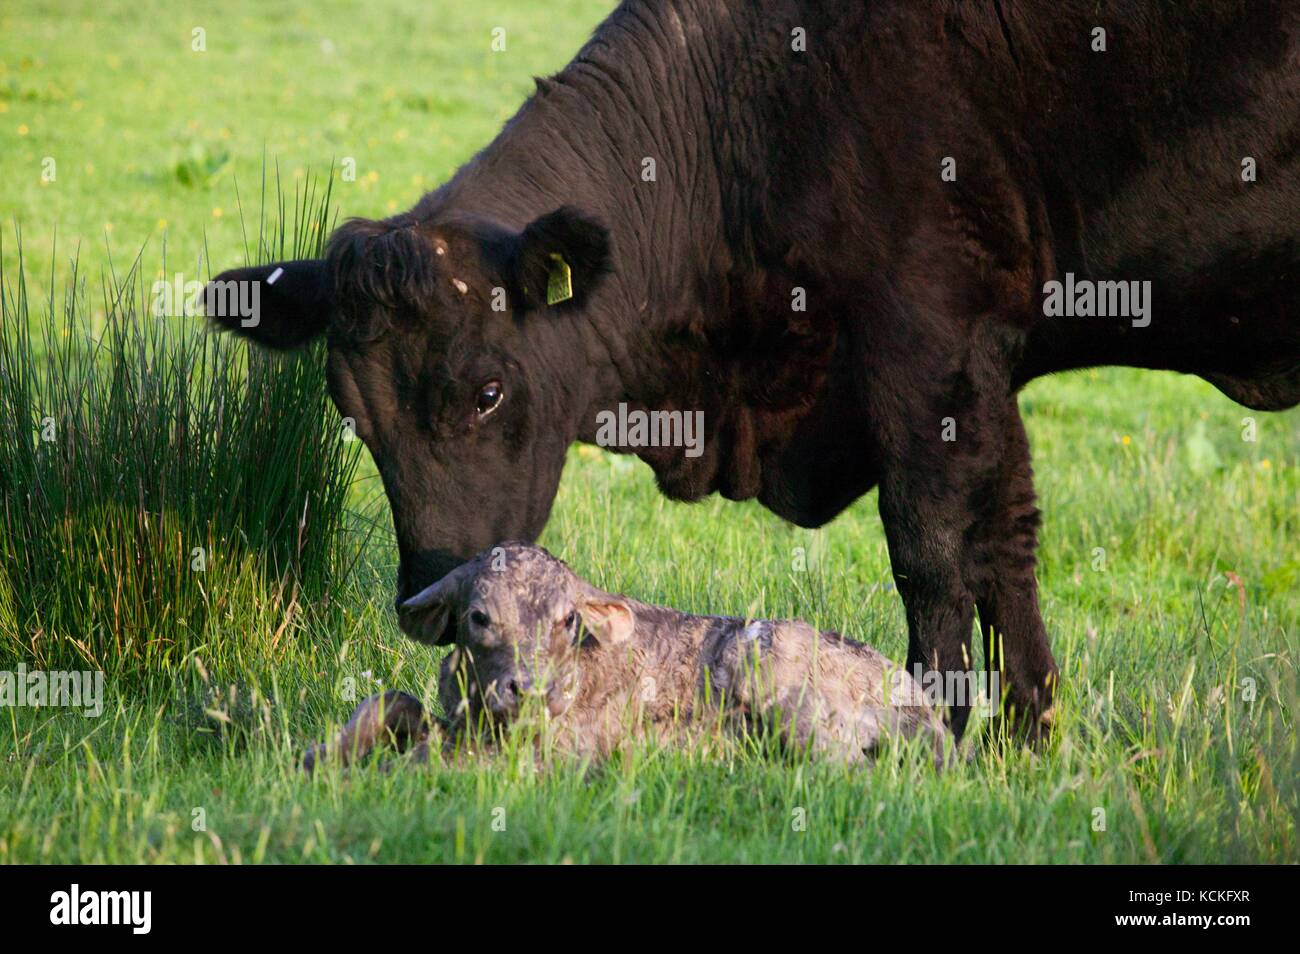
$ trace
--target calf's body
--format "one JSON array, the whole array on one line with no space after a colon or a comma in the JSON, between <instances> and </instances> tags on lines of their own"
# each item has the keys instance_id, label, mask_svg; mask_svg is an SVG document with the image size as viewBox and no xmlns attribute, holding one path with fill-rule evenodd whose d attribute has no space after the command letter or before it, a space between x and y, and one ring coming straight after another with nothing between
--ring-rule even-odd
<instances>
[{"instance_id":1,"label":"calf's body","mask_svg":"<svg viewBox=\"0 0 1300 954\"><path fill-rule=\"evenodd\" d=\"M582 756L601 758L631 739L650 738L665 741L709 727L722 726L776 738L785 748L810 750L816 756L853 763L868 760L888 736L921 737L941 763L948 734L917 681L872 647L798 621L750 621L734 617L692 615L604 593L579 580L563 563L538 547L515 544L495 548L411 600L404 609L420 617L418 632L433 641L456 644L441 666L438 693L445 717L435 723L412 696L392 691L364 701L335 741L315 748L308 754L308 768L324 757L347 761L385 742L427 752L431 744L452 746L531 712L544 715L556 748Z\"/></svg>"}]
</instances>

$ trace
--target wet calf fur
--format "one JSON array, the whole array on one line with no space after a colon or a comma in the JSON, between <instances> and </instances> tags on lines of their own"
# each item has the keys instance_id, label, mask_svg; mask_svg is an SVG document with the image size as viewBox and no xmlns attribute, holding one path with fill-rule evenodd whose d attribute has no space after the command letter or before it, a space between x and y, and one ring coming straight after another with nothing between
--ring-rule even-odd
<instances>
[{"instance_id":1,"label":"wet calf fur","mask_svg":"<svg viewBox=\"0 0 1300 954\"><path fill-rule=\"evenodd\" d=\"M309 770L324 758L346 763L379 745L427 752L513 721L525 713L546 713L558 749L600 758L631 737L670 739L686 729L720 723L736 729L774 733L785 747L808 748L817 756L854 763L870 759L886 736L922 737L941 765L950 736L937 712L927 705L918 682L873 648L799 621L749 621L733 617L691 615L602 592L576 576L563 562L537 546L510 543L478 556L400 606L404 629L425 643L455 646L441 666L438 694L446 717L434 721L415 698L395 690L364 700L336 739L313 748L306 758Z\"/></svg>"}]
</instances>

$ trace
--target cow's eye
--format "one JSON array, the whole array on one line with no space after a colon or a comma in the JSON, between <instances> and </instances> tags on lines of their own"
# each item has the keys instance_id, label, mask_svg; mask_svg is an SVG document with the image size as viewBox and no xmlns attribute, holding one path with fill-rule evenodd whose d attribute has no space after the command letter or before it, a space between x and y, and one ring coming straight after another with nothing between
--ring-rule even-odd
<instances>
[{"instance_id":1,"label":"cow's eye","mask_svg":"<svg viewBox=\"0 0 1300 954\"><path fill-rule=\"evenodd\" d=\"M490 625L490 620L486 613L479 610L473 610L470 615L470 621L476 626L480 628L486 628Z\"/></svg>"},{"instance_id":2,"label":"cow's eye","mask_svg":"<svg viewBox=\"0 0 1300 954\"><path fill-rule=\"evenodd\" d=\"M479 418L485 418L498 408L504 396L503 390L500 381L491 381L484 385L479 391L476 402L476 412Z\"/></svg>"}]
</instances>

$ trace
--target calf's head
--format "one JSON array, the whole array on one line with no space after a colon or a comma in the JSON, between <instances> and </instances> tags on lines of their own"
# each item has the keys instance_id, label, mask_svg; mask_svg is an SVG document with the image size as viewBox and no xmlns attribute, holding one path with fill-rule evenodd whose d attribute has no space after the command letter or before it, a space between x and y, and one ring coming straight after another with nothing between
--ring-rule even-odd
<instances>
[{"instance_id":1,"label":"calf's head","mask_svg":"<svg viewBox=\"0 0 1300 954\"><path fill-rule=\"evenodd\" d=\"M456 644L439 694L449 714L464 704L471 720L482 710L498 721L515 716L528 696L538 698L555 717L566 711L578 692L584 655L628 642L636 625L633 611L625 601L595 588L575 576L566 565L539 547L513 543L497 546L457 569L398 607L404 630L418 640L437 645Z\"/></svg>"},{"instance_id":2,"label":"calf's head","mask_svg":"<svg viewBox=\"0 0 1300 954\"><path fill-rule=\"evenodd\" d=\"M372 453L390 503L399 548L398 603L409 598L473 555L501 539L535 539L549 515L568 444L576 438L591 382L587 342L574 313L583 308L607 271L610 257L608 231L582 213L562 207L516 232L476 215L400 216L382 222L351 220L333 233L323 258L282 262L224 272L207 287L205 302L210 319L264 347L291 350L323 336L328 347L327 374L330 395L345 422Z\"/></svg>"}]
</instances>

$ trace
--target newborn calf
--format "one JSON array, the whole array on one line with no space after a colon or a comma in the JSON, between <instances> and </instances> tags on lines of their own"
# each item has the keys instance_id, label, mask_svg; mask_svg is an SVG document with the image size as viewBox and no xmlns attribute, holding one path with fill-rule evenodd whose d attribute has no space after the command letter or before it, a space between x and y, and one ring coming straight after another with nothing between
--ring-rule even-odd
<instances>
[{"instance_id":1,"label":"newborn calf","mask_svg":"<svg viewBox=\"0 0 1300 954\"><path fill-rule=\"evenodd\" d=\"M423 643L455 646L440 671L439 696L447 718L435 726L412 696L392 691L363 701L337 739L307 753L308 770L324 757L346 762L383 742L426 751L431 744L451 745L483 728L505 725L533 707L546 715L559 746L580 755L603 756L634 735L668 738L686 725L721 721L731 727L773 733L785 746L808 747L816 754L853 763L870 758L886 735L923 736L941 765L949 735L936 711L926 705L920 684L873 648L798 621L748 621L733 617L695 616L602 592L575 576L563 562L536 546L507 543L458 568L400 607L405 629Z\"/></svg>"}]
</instances>

